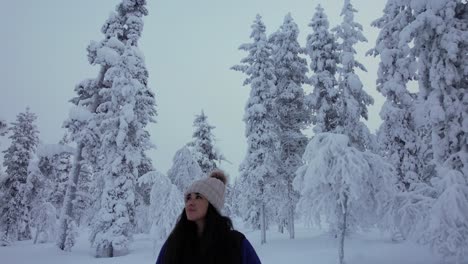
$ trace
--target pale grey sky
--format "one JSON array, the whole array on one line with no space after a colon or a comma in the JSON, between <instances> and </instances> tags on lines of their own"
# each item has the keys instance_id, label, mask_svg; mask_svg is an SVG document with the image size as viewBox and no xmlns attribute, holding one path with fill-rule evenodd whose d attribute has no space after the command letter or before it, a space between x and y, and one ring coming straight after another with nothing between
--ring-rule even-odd
<instances>
[{"instance_id":1,"label":"pale grey sky","mask_svg":"<svg viewBox=\"0 0 468 264\"><path fill-rule=\"evenodd\" d=\"M332 27L341 22L340 12L343 4L343 0L292 0L286 1L264 0L239 0L235 1L209 0L192 1L188 0L148 0L149 15L144 18L145 24L140 44L150 76L149 85L156 95L158 116L157 123L148 128L157 149L149 153L155 167L165 174L170 167L175 151L191 140L193 119L203 108L210 123L216 127L214 133L217 139L217 146L232 163L222 165L234 178L238 174L237 169L245 154L246 148L242 118L250 87L243 87L244 74L228 69L247 54L238 50L239 45L250 41L250 27L257 13L261 14L269 34L277 30L282 23L285 15L290 11L300 30L299 42L304 47L306 37L312 30L307 26L315 11L317 4L322 4ZM84 78L96 78L98 68L88 65L86 47L91 40L98 41L102 40L101 27L119 0L82 0L78 1L58 0L16 0L3 2L0 11L0 34L2 38L0 45L0 71L2 83L0 90L0 117L10 122L28 106L37 114L40 137L43 143L56 143L63 135L62 123L67 118L70 105L67 101L74 96L74 86ZM364 53L374 46L378 31L370 26L371 22L381 16L385 0L353 0L353 4L359 12L355 16L355 20L363 25L365 35L370 42L357 46L358 53L357 57L368 69L368 73L358 72L367 92L374 97L375 103L369 110L370 119L368 125L373 132L381 122L378 114L384 99L375 89L375 83L378 59L365 57ZM3 138L0 149L5 149L9 144Z\"/></svg>"}]
</instances>

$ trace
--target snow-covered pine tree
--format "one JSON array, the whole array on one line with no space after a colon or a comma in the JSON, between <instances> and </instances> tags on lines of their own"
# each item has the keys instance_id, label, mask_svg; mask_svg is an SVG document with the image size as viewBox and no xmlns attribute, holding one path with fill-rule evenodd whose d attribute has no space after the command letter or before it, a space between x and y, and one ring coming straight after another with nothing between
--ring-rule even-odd
<instances>
[{"instance_id":1,"label":"snow-covered pine tree","mask_svg":"<svg viewBox=\"0 0 468 264\"><path fill-rule=\"evenodd\" d=\"M28 175L28 167L36 149L38 142L38 130L35 124L36 115L27 108L26 111L17 115L16 121L11 123L10 129L9 127L11 144L4 152L4 158L5 176L0 184L3 194L2 201L0 201L0 245L8 245L15 241L22 240L27 240L32 238L29 221L30 221L30 205L26 203L27 197L27 188L26 184Z\"/></svg>"},{"instance_id":2,"label":"snow-covered pine tree","mask_svg":"<svg viewBox=\"0 0 468 264\"><path fill-rule=\"evenodd\" d=\"M276 91L272 109L275 117L276 126L278 127L277 136L277 153L279 160L278 172L275 176L275 190L277 195L273 197L276 201L278 212L278 223L286 223L288 228L290 239L294 238L295 234L294 229L294 216L296 204L299 198L297 192L293 189L292 184L296 171L302 164L302 156L308 140L306 136L302 134L301 130L304 130L310 122L310 114L306 105L303 84L307 82L306 72L308 71L306 59L299 57L304 52L297 40L299 34L299 30L291 15L287 14L284 19L283 23L278 31L271 35L269 42L273 45L272 60L274 65L276 78Z\"/></svg>"},{"instance_id":3,"label":"snow-covered pine tree","mask_svg":"<svg viewBox=\"0 0 468 264\"><path fill-rule=\"evenodd\" d=\"M399 189L405 191L415 187L413 183L420 182L421 167L418 152L418 138L416 126L414 119L414 111L416 95L409 92L407 88L408 82L415 79L416 64L414 60L408 57L410 49L408 44L399 45L399 32L412 21L411 10L392 1L386 4L383 16L371 24L380 29L375 48L369 51L371 55L380 57L377 84L377 89L386 99L379 114L383 121L377 133L380 155L384 157L394 165L399 179L398 183Z\"/></svg>"},{"instance_id":4,"label":"snow-covered pine tree","mask_svg":"<svg viewBox=\"0 0 468 264\"><path fill-rule=\"evenodd\" d=\"M93 246L96 250L96 257L112 257L127 254L129 245L133 234L135 223L135 190L138 177L138 167L143 161L142 153L152 147L146 126L153 121L156 114L154 95L147 86L148 73L146 69L143 56L138 47L138 43L143 27L142 17L148 14L145 0L123 0L116 8L116 13L112 14L102 30L108 38L99 44L91 47L96 54L94 63L110 66L104 74L103 82L104 86L99 91L101 98L94 117L96 124L96 131L101 142L98 152L97 169L96 176L102 178L103 186L101 198L101 206L92 229L91 240Z\"/></svg>"},{"instance_id":5,"label":"snow-covered pine tree","mask_svg":"<svg viewBox=\"0 0 468 264\"><path fill-rule=\"evenodd\" d=\"M337 70L337 64L339 63L338 50L338 44L334 35L329 32L329 21L321 5L317 5L315 13L309 25L312 29L312 33L307 36L306 52L311 59L310 68L313 73L309 82L314 87L313 91L308 97L312 113L313 133L333 132L339 124L338 108L338 92L337 81L335 77Z\"/></svg>"},{"instance_id":6,"label":"snow-covered pine tree","mask_svg":"<svg viewBox=\"0 0 468 264\"><path fill-rule=\"evenodd\" d=\"M204 174L189 148L186 146L184 146L176 152L173 158L173 163L171 168L167 171L167 176L171 181L178 189L179 191L183 193L193 181L203 178Z\"/></svg>"},{"instance_id":7,"label":"snow-covered pine tree","mask_svg":"<svg viewBox=\"0 0 468 264\"><path fill-rule=\"evenodd\" d=\"M371 227L380 221L386 212L395 193L394 174L392 166L377 155L369 152L362 152L353 147L349 139L346 135L327 133L321 133L315 135L307 146L303 158L306 164L298 169L293 185L302 195L297 206L305 215L307 221L320 225L323 219L339 238L339 256L340 264L344 262L344 242L345 234L350 231L355 231L357 227Z\"/></svg>"},{"instance_id":8,"label":"snow-covered pine tree","mask_svg":"<svg viewBox=\"0 0 468 264\"><path fill-rule=\"evenodd\" d=\"M206 175L218 167L219 163L224 159L223 155L216 150L214 144L215 140L212 131L215 127L209 124L206 116L203 110L202 110L200 115L196 115L195 119L193 123L195 130L192 136L194 140L188 144L191 150L203 173Z\"/></svg>"},{"instance_id":9,"label":"snow-covered pine tree","mask_svg":"<svg viewBox=\"0 0 468 264\"><path fill-rule=\"evenodd\" d=\"M373 98L364 91L359 77L355 72L355 67L366 72L365 66L355 59L356 51L353 46L359 42L367 41L362 32L362 25L354 21L354 13L358 11L352 5L349 0L344 0L344 5L341 14L343 20L341 24L333 29L339 41L339 61L341 65L338 69L339 76L338 81L338 88L339 100L338 104L340 121L336 129L336 133L347 135L350 139L351 144L361 150L373 149L373 141L369 130L365 124L360 119L361 117L367 120L368 116L367 106L373 104Z\"/></svg>"},{"instance_id":10,"label":"snow-covered pine tree","mask_svg":"<svg viewBox=\"0 0 468 264\"><path fill-rule=\"evenodd\" d=\"M243 72L248 76L242 85L251 85L250 96L245 108L244 122L246 123L247 153L239 168L240 173L239 192L242 199L239 199L241 211L246 222L256 229L261 228L261 244L266 243L266 227L267 223L266 214L273 209L266 206L271 197L273 189L271 184L277 172L278 161L275 153L277 138L276 134L277 130L272 112L274 97L276 91L275 82L276 84L275 69L271 57L272 47L266 37L266 28L258 14L252 26L252 32L250 36L253 42L241 45L239 49L249 52L248 56L241 60L242 65L233 66L232 69Z\"/></svg>"},{"instance_id":11,"label":"snow-covered pine tree","mask_svg":"<svg viewBox=\"0 0 468 264\"><path fill-rule=\"evenodd\" d=\"M409 57L418 63L417 74L419 86L418 104L421 108L417 111L422 113L421 122L426 124L429 129L432 163L434 167L435 175L430 178L429 186L431 190L424 198L432 200L426 210L427 216L418 226L423 232L415 234L420 241L429 243L434 251L440 253L446 260L460 263L468 257L468 215L467 211L468 197L468 146L467 141L468 113L466 105L468 104L467 78L468 66L467 61L468 47L467 43L468 35L468 4L461 0L443 0L441 1L410 1L404 3L404 8L408 8L414 17L412 21L400 31L399 46L410 45Z\"/></svg>"}]
</instances>

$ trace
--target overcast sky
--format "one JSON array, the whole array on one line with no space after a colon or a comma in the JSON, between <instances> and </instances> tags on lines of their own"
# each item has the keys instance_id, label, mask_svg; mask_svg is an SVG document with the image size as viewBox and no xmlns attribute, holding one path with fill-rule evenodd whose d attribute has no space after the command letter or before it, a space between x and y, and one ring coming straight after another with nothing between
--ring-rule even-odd
<instances>
[{"instance_id":1,"label":"overcast sky","mask_svg":"<svg viewBox=\"0 0 468 264\"><path fill-rule=\"evenodd\" d=\"M203 108L211 125L217 126L213 131L217 141L217 146L232 164L221 165L233 177L237 177L238 167L246 153L245 126L242 120L245 105L250 88L242 86L245 75L228 69L237 63L247 54L238 50L239 45L250 41L251 25L257 13L261 15L269 34L277 30L282 23L285 15L290 11L300 30L299 39L301 46L305 46L305 38L312 30L307 26L315 11L317 4L322 4L332 27L341 22L340 12L344 1L294 0L283 1L271 0L238 0L234 1L218 0L148 0L149 15L144 18L145 25L139 47L145 56L146 65L150 75L149 86L156 94L158 116L157 123L149 127L153 142L158 148L149 153L155 167L165 174L172 164L172 158L176 151L191 140L193 119ZM74 96L74 86L85 78L97 77L98 67L88 65L86 48L91 40L99 41L103 38L100 29L110 12L114 10L118 0L82 0L78 1L60 0L16 0L3 2L0 11L0 34L2 38L0 45L0 72L1 76L0 117L10 122L28 106L37 114L41 142L46 143L57 143L65 132L61 127L68 114L70 107L68 100ZM355 16L355 20L363 25L368 42L357 46L358 58L368 69L367 73L357 72L365 86L366 91L374 97L375 103L369 110L369 129L374 132L381 122L378 114L384 99L375 89L375 83L378 59L364 56L365 52L374 46L378 31L370 26L371 22L381 16L385 0L356 0L351 2L359 12ZM5 149L9 144L3 138L0 149ZM310 93L310 86L305 90Z\"/></svg>"}]
</instances>

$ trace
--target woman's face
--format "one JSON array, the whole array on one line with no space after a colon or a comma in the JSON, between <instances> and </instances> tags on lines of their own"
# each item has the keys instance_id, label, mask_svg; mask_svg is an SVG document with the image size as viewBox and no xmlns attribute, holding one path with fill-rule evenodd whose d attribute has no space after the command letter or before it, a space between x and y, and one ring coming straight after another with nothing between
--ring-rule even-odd
<instances>
[{"instance_id":1,"label":"woman's face","mask_svg":"<svg viewBox=\"0 0 468 264\"><path fill-rule=\"evenodd\" d=\"M188 221L196 221L203 220L205 217L207 213L209 203L207 199L203 197L200 193L190 193L186 195L185 200L185 210L187 217Z\"/></svg>"}]
</instances>

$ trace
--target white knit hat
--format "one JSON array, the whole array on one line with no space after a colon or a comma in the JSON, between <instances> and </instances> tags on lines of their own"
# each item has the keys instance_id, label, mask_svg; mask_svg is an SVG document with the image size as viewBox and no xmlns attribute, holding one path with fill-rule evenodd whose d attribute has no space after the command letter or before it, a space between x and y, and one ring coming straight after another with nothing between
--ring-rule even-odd
<instances>
[{"instance_id":1,"label":"white knit hat","mask_svg":"<svg viewBox=\"0 0 468 264\"><path fill-rule=\"evenodd\" d=\"M226 177L223 171L219 170L215 170L210 173L209 177L193 182L184 193L184 197L191 193L199 193L203 195L217 210L220 214L224 205Z\"/></svg>"}]
</instances>

